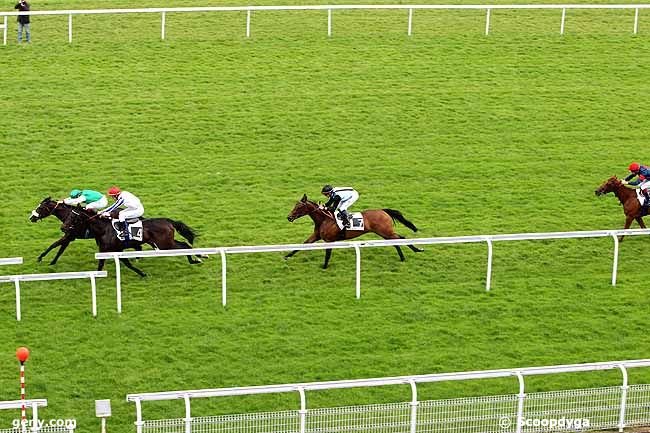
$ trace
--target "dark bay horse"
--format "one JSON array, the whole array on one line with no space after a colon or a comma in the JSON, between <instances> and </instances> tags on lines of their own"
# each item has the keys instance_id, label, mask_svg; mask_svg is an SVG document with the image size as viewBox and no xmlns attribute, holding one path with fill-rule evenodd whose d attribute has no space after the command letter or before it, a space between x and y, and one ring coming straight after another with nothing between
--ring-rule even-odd
<instances>
[{"instance_id":1,"label":"dark bay horse","mask_svg":"<svg viewBox=\"0 0 650 433\"><path fill-rule=\"evenodd\" d=\"M30 216L30 221L34 223L53 215L63 223L67 218L74 206L72 206L52 200L51 197L47 197L33 210ZM88 237L88 226L80 226L74 231L64 232L63 237L53 243L37 257L37 261L41 262L44 257L53 249L60 246L54 258L49 264L52 265L56 264L59 258L73 240L78 239L92 239L92 236ZM141 246L136 246L135 250L141 250Z\"/></svg>"},{"instance_id":2,"label":"dark bay horse","mask_svg":"<svg viewBox=\"0 0 650 433\"><path fill-rule=\"evenodd\" d=\"M642 208L637 198L635 189L629 188L622 184L620 180L616 176L612 176L601 185L594 193L598 196L613 192L623 206L623 210L626 218L624 228L625 229L629 228L633 220L636 220L639 225L642 229L647 228L642 218ZM623 236L619 236L619 240L623 241Z\"/></svg>"},{"instance_id":3,"label":"dark bay horse","mask_svg":"<svg viewBox=\"0 0 650 433\"><path fill-rule=\"evenodd\" d=\"M182 222L166 218L154 218L142 219L142 226L143 230L142 241L135 241L131 240L126 243L120 240L117 236L110 221L82 208L76 208L71 210L70 214L63 225L63 231L68 232L76 232L80 227L88 226L101 252L120 252L127 248L134 248L146 244L156 249L190 249L196 235L192 229ZM147 276L144 272L132 265L128 259L122 258L123 263L129 268L142 277ZM201 263L201 259L188 255L187 257L190 264ZM176 231L182 235L189 243L173 239ZM106 260L101 259L98 266L98 270L102 270Z\"/></svg>"},{"instance_id":4,"label":"dark bay horse","mask_svg":"<svg viewBox=\"0 0 650 433\"><path fill-rule=\"evenodd\" d=\"M418 230L416 226L405 218L400 211L389 209L367 210L361 212L364 219L364 230L340 230L337 225L332 214L320 208L319 204L309 200L305 194L297 203L286 219L290 222L307 214L314 222L314 231L304 243L313 243L319 240L330 242L352 239L370 232L375 233L385 239L403 239L405 238L394 231L394 221L399 221L414 232ZM326 249L325 259L323 269L327 268L331 255L331 249ZM395 246L401 261L406 260L400 246ZM406 245L415 253L424 251L412 245ZM294 250L285 256L285 260L296 254L299 250Z\"/></svg>"}]
</instances>

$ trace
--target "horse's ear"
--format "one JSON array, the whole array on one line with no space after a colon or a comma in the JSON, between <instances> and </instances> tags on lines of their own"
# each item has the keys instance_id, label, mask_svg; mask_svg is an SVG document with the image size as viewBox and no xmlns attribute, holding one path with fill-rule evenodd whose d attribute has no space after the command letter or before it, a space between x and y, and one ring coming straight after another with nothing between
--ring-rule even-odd
<instances>
[{"instance_id":1,"label":"horse's ear","mask_svg":"<svg viewBox=\"0 0 650 433\"><path fill-rule=\"evenodd\" d=\"M51 199L51 196L46 197L43 201L43 202L48 201L52 200Z\"/></svg>"},{"instance_id":2,"label":"horse's ear","mask_svg":"<svg viewBox=\"0 0 650 433\"><path fill-rule=\"evenodd\" d=\"M303 194L303 197L301 198L301 202L303 202L303 203L307 201L308 199L306 194Z\"/></svg>"}]
</instances>

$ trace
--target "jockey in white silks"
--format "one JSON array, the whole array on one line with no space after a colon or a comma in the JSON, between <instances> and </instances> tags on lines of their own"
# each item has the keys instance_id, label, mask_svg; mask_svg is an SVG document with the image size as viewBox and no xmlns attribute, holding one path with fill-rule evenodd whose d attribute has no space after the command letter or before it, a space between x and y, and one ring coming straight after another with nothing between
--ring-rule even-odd
<instances>
[{"instance_id":1,"label":"jockey in white silks","mask_svg":"<svg viewBox=\"0 0 650 433\"><path fill-rule=\"evenodd\" d=\"M115 199L115 203L109 207L103 210L101 215L105 217L110 217L110 213L115 209L124 206L125 208L119 211L118 218L121 226L124 231L126 239L130 238L128 231L127 219L135 219L141 217L144 213L144 208L139 199L134 195L126 191L121 191L117 186L109 188L108 195Z\"/></svg>"},{"instance_id":2,"label":"jockey in white silks","mask_svg":"<svg viewBox=\"0 0 650 433\"><path fill-rule=\"evenodd\" d=\"M322 188L321 193L329 198L328 202L323 206L333 212L338 211L343 222L344 227L349 228L350 226L350 217L347 211L348 208L357 201L359 197L359 193L351 187L334 187L328 184L327 184Z\"/></svg>"},{"instance_id":3,"label":"jockey in white silks","mask_svg":"<svg viewBox=\"0 0 650 433\"><path fill-rule=\"evenodd\" d=\"M97 211L108 206L107 198L99 192L92 190L85 190L73 189L70 193L69 197L64 199L63 202L68 205L76 205L85 204L85 209L90 210Z\"/></svg>"}]
</instances>

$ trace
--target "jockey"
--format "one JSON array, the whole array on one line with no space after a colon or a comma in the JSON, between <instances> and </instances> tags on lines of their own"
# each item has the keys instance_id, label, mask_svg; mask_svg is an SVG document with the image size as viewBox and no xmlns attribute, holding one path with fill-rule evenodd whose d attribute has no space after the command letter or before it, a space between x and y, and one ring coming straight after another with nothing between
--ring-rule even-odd
<instances>
[{"instance_id":1,"label":"jockey","mask_svg":"<svg viewBox=\"0 0 650 433\"><path fill-rule=\"evenodd\" d=\"M351 187L334 187L328 184L326 184L321 191L322 194L329 198L328 202L323 206L327 209L333 212L338 210L345 228L349 228L350 226L349 215L347 210L359 197L359 193Z\"/></svg>"},{"instance_id":2,"label":"jockey","mask_svg":"<svg viewBox=\"0 0 650 433\"><path fill-rule=\"evenodd\" d=\"M64 199L63 202L68 205L77 205L85 203L85 209L95 211L95 212L109 205L108 204L107 198L99 192L92 190L85 190L73 189L70 193L69 197Z\"/></svg>"},{"instance_id":3,"label":"jockey","mask_svg":"<svg viewBox=\"0 0 650 433\"><path fill-rule=\"evenodd\" d=\"M126 221L127 219L138 218L144 214L144 209L139 199L134 195L126 191L122 191L117 186L113 186L108 191L108 195L112 197L115 201L111 206L103 210L101 216L106 217L110 217L110 212L121 206L125 206L125 209L120 210L118 218L122 229L125 234L125 238L128 240L130 236L128 232L128 225Z\"/></svg>"},{"instance_id":4,"label":"jockey","mask_svg":"<svg viewBox=\"0 0 650 433\"><path fill-rule=\"evenodd\" d=\"M621 182L626 185L638 186L645 199L643 207L644 213L647 213L648 207L650 204L650 195L648 190L650 187L650 167L641 165L635 162L630 164L628 168L631 173L623 180ZM637 176L637 179L633 181L630 180Z\"/></svg>"}]
</instances>

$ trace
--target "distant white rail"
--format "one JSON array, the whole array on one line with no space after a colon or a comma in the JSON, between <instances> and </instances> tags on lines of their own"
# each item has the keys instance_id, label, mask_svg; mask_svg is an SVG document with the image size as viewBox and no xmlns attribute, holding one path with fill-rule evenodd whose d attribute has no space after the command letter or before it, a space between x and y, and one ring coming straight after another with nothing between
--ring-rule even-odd
<instances>
[{"instance_id":1,"label":"distant white rail","mask_svg":"<svg viewBox=\"0 0 650 433\"><path fill-rule=\"evenodd\" d=\"M541 4L537 5L532 4L528 5L306 5L284 6L244 6L222 7L197 7L163 8L115 9L65 10L18 12L0 12L0 16L4 16L5 20L4 35L4 42L6 46L6 16L28 15L32 16L45 15L68 15L68 41L72 44L72 15L121 14L161 13L161 39L165 40L167 17L168 13L225 12L246 12L246 38L251 36L251 12L274 11L297 11L314 10L327 11L327 35L332 36L332 11L341 10L408 10L407 36L412 36L413 10L482 10L486 11L485 35L489 35L491 10L505 10L528 9L542 10L546 9L561 10L560 34L564 34L566 11L570 9L629 9L635 11L633 33L637 35L639 9L650 9L650 4Z\"/></svg>"},{"instance_id":2,"label":"distant white rail","mask_svg":"<svg viewBox=\"0 0 650 433\"><path fill-rule=\"evenodd\" d=\"M92 313L96 318L97 312L96 289L96 278L104 277L108 276L106 271L85 271L83 272L73 272L57 273L35 274L7 275L0 276L0 283L7 282L13 282L15 286L16 300L16 317L17 321L21 321L20 281L27 281L62 280L90 278L91 283Z\"/></svg>"},{"instance_id":3,"label":"distant white rail","mask_svg":"<svg viewBox=\"0 0 650 433\"><path fill-rule=\"evenodd\" d=\"M650 359L593 363L408 376L324 382L300 383L277 385L129 394L125 399L136 404L136 433L205 431L224 433L271 431L278 433L325 431L388 432L426 431L431 432L492 432L496 433L534 431L524 425L525 420L532 418L590 418L592 430L615 428L622 432L624 427L650 423L650 385L628 385L628 368L650 367ZM206 417L192 417L191 399L230 396L265 394L272 393L299 393L300 409L274 412ZM306 393L312 391L384 386L408 385L411 391L410 402L318 409L308 409ZM422 401L418 400L417 385L422 383L503 378L517 378L520 393L510 395ZM531 376L604 370L620 370L622 377L621 386L531 393L525 393L525 377ZM142 401L184 400L185 418L146 421L142 419ZM576 430L564 427L554 431ZM503 424L504 420L510 421L508 425Z\"/></svg>"},{"instance_id":4,"label":"distant white rail","mask_svg":"<svg viewBox=\"0 0 650 433\"><path fill-rule=\"evenodd\" d=\"M22 409L23 404L27 408L32 410L32 417L30 421L30 425L23 429L22 427L5 429L0 428L0 433L73 433L76 429L76 421L70 420L51 420L48 422L38 418L38 407L47 407L47 399L33 399L28 400L0 401L0 410ZM56 421L55 424L65 421L64 425L50 425L51 421Z\"/></svg>"},{"instance_id":5,"label":"distant white rail","mask_svg":"<svg viewBox=\"0 0 650 433\"><path fill-rule=\"evenodd\" d=\"M22 264L23 262L23 258L21 257L15 257L11 258L0 258L0 265L5 265Z\"/></svg>"},{"instance_id":6,"label":"distant white rail","mask_svg":"<svg viewBox=\"0 0 650 433\"><path fill-rule=\"evenodd\" d=\"M619 235L632 236L650 235L650 229L630 229L626 230L611 230L568 232L531 233L486 235L385 240L378 240L309 244L294 244L255 246L244 246L194 249L161 250L96 253L95 259L114 259L116 275L117 310L121 313L122 309L121 296L121 277L120 258L152 257L165 257L195 255L214 255L219 254L221 258L222 282L222 306L227 304L227 269L226 254L277 252L286 252L297 250L354 249L356 256L356 299L361 297L361 248L372 247L473 243L486 243L488 248L487 261L486 291L490 291L492 275L493 247L493 242L510 241L521 241L588 238L612 238L614 243L613 262L611 284L616 286L619 251Z\"/></svg>"}]
</instances>

